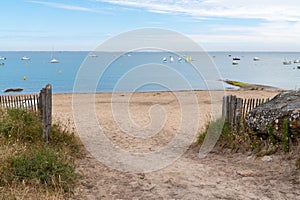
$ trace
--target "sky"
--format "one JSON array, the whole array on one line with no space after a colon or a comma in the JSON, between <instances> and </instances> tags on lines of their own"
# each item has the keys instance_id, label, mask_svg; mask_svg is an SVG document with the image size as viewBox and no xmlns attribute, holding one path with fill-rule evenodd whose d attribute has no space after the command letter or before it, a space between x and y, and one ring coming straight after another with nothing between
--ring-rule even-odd
<instances>
[{"instance_id":1,"label":"sky","mask_svg":"<svg viewBox=\"0 0 300 200\"><path fill-rule=\"evenodd\" d=\"M33 51L40 50L45 51L58 50L81 51L92 51L103 42L121 33L137 29L153 27L172 30L185 35L195 41L207 51L300 51L300 1L290 0L175 0L58 0L49 1L43 0L9 0L1 2L0 51Z\"/></svg>"}]
</instances>

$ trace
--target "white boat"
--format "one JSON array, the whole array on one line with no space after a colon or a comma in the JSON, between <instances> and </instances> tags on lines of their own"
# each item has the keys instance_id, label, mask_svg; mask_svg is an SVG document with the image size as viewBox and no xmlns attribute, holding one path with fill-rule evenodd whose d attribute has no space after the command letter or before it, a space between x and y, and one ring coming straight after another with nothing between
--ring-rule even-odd
<instances>
[{"instance_id":1,"label":"white boat","mask_svg":"<svg viewBox=\"0 0 300 200\"><path fill-rule=\"evenodd\" d=\"M58 60L54 58L53 57L50 61L50 63L59 63L59 60Z\"/></svg>"},{"instance_id":2,"label":"white boat","mask_svg":"<svg viewBox=\"0 0 300 200\"><path fill-rule=\"evenodd\" d=\"M182 57L178 57L178 62L181 62L183 60Z\"/></svg>"},{"instance_id":3,"label":"white boat","mask_svg":"<svg viewBox=\"0 0 300 200\"><path fill-rule=\"evenodd\" d=\"M6 60L6 58L4 57L0 57L0 60Z\"/></svg>"},{"instance_id":4,"label":"white boat","mask_svg":"<svg viewBox=\"0 0 300 200\"><path fill-rule=\"evenodd\" d=\"M285 65L291 65L292 63L292 61L290 61L284 60L283 63Z\"/></svg>"},{"instance_id":5,"label":"white boat","mask_svg":"<svg viewBox=\"0 0 300 200\"><path fill-rule=\"evenodd\" d=\"M24 61L30 60L30 58L25 56L24 55L21 59L22 60L26 60Z\"/></svg>"},{"instance_id":6,"label":"white boat","mask_svg":"<svg viewBox=\"0 0 300 200\"><path fill-rule=\"evenodd\" d=\"M232 63L232 65L238 65L240 63L236 60L233 60Z\"/></svg>"},{"instance_id":7,"label":"white boat","mask_svg":"<svg viewBox=\"0 0 300 200\"><path fill-rule=\"evenodd\" d=\"M261 59L258 57L254 57L253 60L255 61L259 61Z\"/></svg>"},{"instance_id":8,"label":"white boat","mask_svg":"<svg viewBox=\"0 0 300 200\"><path fill-rule=\"evenodd\" d=\"M167 62L167 58L165 56L162 61L166 63Z\"/></svg>"},{"instance_id":9,"label":"white boat","mask_svg":"<svg viewBox=\"0 0 300 200\"><path fill-rule=\"evenodd\" d=\"M89 54L89 57L99 57L95 54Z\"/></svg>"},{"instance_id":10,"label":"white boat","mask_svg":"<svg viewBox=\"0 0 300 200\"><path fill-rule=\"evenodd\" d=\"M172 56L170 56L170 63L174 62L174 57Z\"/></svg>"},{"instance_id":11,"label":"white boat","mask_svg":"<svg viewBox=\"0 0 300 200\"><path fill-rule=\"evenodd\" d=\"M298 59L297 59L293 61L295 62L293 63L300 63L300 60Z\"/></svg>"},{"instance_id":12,"label":"white boat","mask_svg":"<svg viewBox=\"0 0 300 200\"><path fill-rule=\"evenodd\" d=\"M53 56L54 48L52 48L52 51L50 63L59 63L59 60L54 58Z\"/></svg>"}]
</instances>

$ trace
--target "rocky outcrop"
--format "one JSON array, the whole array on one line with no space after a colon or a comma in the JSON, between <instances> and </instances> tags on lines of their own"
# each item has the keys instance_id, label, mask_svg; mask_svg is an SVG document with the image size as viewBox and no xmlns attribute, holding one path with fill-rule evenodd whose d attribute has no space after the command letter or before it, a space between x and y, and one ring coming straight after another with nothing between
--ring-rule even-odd
<instances>
[{"instance_id":1,"label":"rocky outcrop","mask_svg":"<svg viewBox=\"0 0 300 200\"><path fill-rule=\"evenodd\" d=\"M272 125L274 129L274 134L278 136L282 140L283 128L283 123L284 119L288 119L290 128L291 134L295 136L300 137L300 90L296 91L291 91L283 92L274 97L273 99L268 102L261 105L251 110L245 119L247 127L253 131L257 133L264 134L268 134L268 129L269 125Z\"/></svg>"},{"instance_id":2,"label":"rocky outcrop","mask_svg":"<svg viewBox=\"0 0 300 200\"><path fill-rule=\"evenodd\" d=\"M4 93L13 92L20 92L24 90L21 88L8 88L10 89L6 89L4 92Z\"/></svg>"}]
</instances>

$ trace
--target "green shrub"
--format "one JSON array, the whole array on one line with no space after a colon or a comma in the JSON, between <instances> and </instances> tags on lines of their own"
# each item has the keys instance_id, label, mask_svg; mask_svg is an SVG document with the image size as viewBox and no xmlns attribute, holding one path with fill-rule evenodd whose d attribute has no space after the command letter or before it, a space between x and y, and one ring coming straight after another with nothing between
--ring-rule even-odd
<instances>
[{"instance_id":1,"label":"green shrub","mask_svg":"<svg viewBox=\"0 0 300 200\"><path fill-rule=\"evenodd\" d=\"M272 125L269 125L268 130L268 132L271 143L275 145L277 143L277 139L275 135L274 134L274 129Z\"/></svg>"},{"instance_id":2,"label":"green shrub","mask_svg":"<svg viewBox=\"0 0 300 200\"><path fill-rule=\"evenodd\" d=\"M224 125L224 120L222 119L218 119L218 120L210 122L210 123L206 125L205 131L201 134L199 135L196 143L198 144L202 144L204 141L205 137L209 135L209 137L219 137L221 133L222 133L225 126Z\"/></svg>"},{"instance_id":3,"label":"green shrub","mask_svg":"<svg viewBox=\"0 0 300 200\"><path fill-rule=\"evenodd\" d=\"M42 125L41 118L37 113L24 110L10 109L6 111L0 110L0 146L5 150L0 157L0 187L3 195L10 195L11 192L10 187L19 188L23 188L28 186L37 190L41 189L48 192L63 193L71 191L79 175L75 171L75 166L74 162L76 158L80 158L83 154L81 150L82 146L78 138L66 128L64 129L60 124L53 124L51 131L51 138L49 142L45 143L42 137Z\"/></svg>"},{"instance_id":4,"label":"green shrub","mask_svg":"<svg viewBox=\"0 0 300 200\"><path fill-rule=\"evenodd\" d=\"M31 184L39 183L49 188L55 189L59 188L64 190L66 192L70 190L76 178L75 168L71 161L65 158L61 155L57 153L53 150L46 148L41 149L31 149L27 151L23 154L19 156L10 157L4 160L4 166L1 174L2 183L11 184L15 182L24 182Z\"/></svg>"},{"instance_id":5,"label":"green shrub","mask_svg":"<svg viewBox=\"0 0 300 200\"><path fill-rule=\"evenodd\" d=\"M289 121L286 117L286 119L284 119L283 126L284 130L283 137L283 149L285 152L289 152L290 148L290 140L289 125Z\"/></svg>"},{"instance_id":6,"label":"green shrub","mask_svg":"<svg viewBox=\"0 0 300 200\"><path fill-rule=\"evenodd\" d=\"M37 113L30 111L23 110L19 109L8 109L6 112L2 111L2 114L0 118L0 133L8 139L20 142L37 142L37 141L41 142L42 140L41 136L42 130L42 123L40 118Z\"/></svg>"}]
</instances>

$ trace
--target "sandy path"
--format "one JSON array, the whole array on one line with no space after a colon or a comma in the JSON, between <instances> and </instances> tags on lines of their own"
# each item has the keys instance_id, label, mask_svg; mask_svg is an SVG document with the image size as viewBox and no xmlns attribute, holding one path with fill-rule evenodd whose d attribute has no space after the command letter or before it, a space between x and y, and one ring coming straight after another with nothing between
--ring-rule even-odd
<instances>
[{"instance_id":1,"label":"sandy path","mask_svg":"<svg viewBox=\"0 0 300 200\"><path fill-rule=\"evenodd\" d=\"M89 155L78 163L78 171L84 176L79 186L75 190L74 198L79 199L298 199L300 195L300 176L291 160L283 160L283 156L272 156L273 160L270 163L250 155L240 154L228 154L212 153L204 159L198 159L196 150L190 150L185 155L169 166L158 171L149 173L133 173L117 171L104 165ZM151 124L151 119L148 112L150 107L156 104L163 105L167 117L164 126L156 135L148 139L138 138L126 134L115 121L111 109L111 94L96 94L96 107L98 120L107 136L115 144L128 151L143 152L151 152L157 150L167 144L169 140L173 138L180 122L180 105L173 93L165 92L159 93L142 93L134 94L130 100L129 109L131 116L135 123L142 127ZM74 127L72 108L72 95L54 95L53 102L53 108L54 118L63 122L69 126ZM208 93L200 90L197 94L200 111L199 132L204 129L209 117L211 102ZM264 91L231 91L227 94L234 94L240 97L250 98L265 98L274 96L278 92ZM128 104L124 99L127 94L119 94L115 104L119 105ZM193 112L195 105L185 100L188 111ZM220 106L221 101L212 102Z\"/></svg>"}]
</instances>

